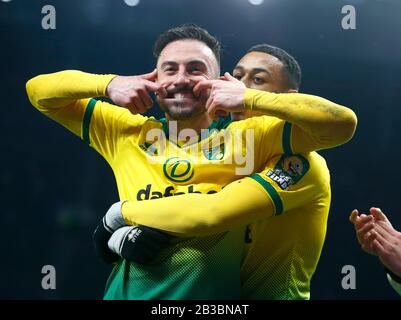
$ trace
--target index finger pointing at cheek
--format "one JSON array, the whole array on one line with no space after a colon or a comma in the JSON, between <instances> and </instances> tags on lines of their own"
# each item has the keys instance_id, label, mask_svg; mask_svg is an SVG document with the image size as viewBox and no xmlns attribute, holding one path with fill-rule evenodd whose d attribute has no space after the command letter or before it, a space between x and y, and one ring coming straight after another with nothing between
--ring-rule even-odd
<instances>
[{"instance_id":1,"label":"index finger pointing at cheek","mask_svg":"<svg viewBox=\"0 0 401 320\"><path fill-rule=\"evenodd\" d=\"M150 81L154 81L157 77L157 69L155 68L152 72L145 74L141 75L142 78Z\"/></svg>"},{"instance_id":2,"label":"index finger pointing at cheek","mask_svg":"<svg viewBox=\"0 0 401 320\"><path fill-rule=\"evenodd\" d=\"M147 81L145 85L146 86L146 90L149 92L157 92L163 89L165 90L160 84L148 81Z\"/></svg>"},{"instance_id":3,"label":"index finger pointing at cheek","mask_svg":"<svg viewBox=\"0 0 401 320\"><path fill-rule=\"evenodd\" d=\"M195 85L193 89L193 92L195 96L199 96L202 90L209 89L213 86L213 82L209 80L202 80Z\"/></svg>"}]
</instances>

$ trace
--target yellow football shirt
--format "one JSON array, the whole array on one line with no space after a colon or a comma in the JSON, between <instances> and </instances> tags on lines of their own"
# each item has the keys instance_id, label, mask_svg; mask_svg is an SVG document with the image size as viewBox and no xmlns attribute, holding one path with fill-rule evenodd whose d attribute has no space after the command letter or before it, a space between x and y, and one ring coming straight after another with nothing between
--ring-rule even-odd
<instances>
[{"instance_id":1,"label":"yellow football shirt","mask_svg":"<svg viewBox=\"0 0 401 320\"><path fill-rule=\"evenodd\" d=\"M283 153L302 152L333 146L344 142L343 135L320 134L320 119L326 119L331 116L320 109L306 108L316 121L311 122L300 114L294 117L300 124L304 122L305 131L282 120L270 117L261 117L233 123L223 119L211 125L214 130L197 141L180 147L168 142L166 148L153 133L163 131L165 137L169 137L166 122L132 114L127 110L107 103L85 98L105 95L106 87L114 76L88 74L77 71L64 71L57 73L39 76L27 82L27 91L32 104L41 112L60 123L80 137L101 154L110 165L115 175L120 198L135 201L160 198L186 193L216 193L224 186L241 177L238 164L231 159L242 159L248 152L249 145L252 152L251 171L246 174L263 171L268 160ZM106 287L106 298L135 299L235 298L240 296L240 284L239 275L243 248L245 227L239 226L230 231L205 237L180 240L173 246L160 255L152 266L143 266L121 261L115 267ZM275 108L285 110L287 102L299 106L317 103L334 106L331 102L313 96L277 95L246 89L245 104L274 104ZM241 143L234 139L223 139L227 132L233 137L239 135ZM253 129L253 139L247 136L247 129ZM293 114L296 108L291 108Z\"/></svg>"},{"instance_id":2,"label":"yellow football shirt","mask_svg":"<svg viewBox=\"0 0 401 320\"><path fill-rule=\"evenodd\" d=\"M282 143L272 143L272 141L283 141L283 136L287 136L291 126L278 118L262 117L232 123L227 118L211 124L211 133L195 143L180 147L166 139L167 147L150 132L161 130L167 138L169 134L166 122L138 115L132 115L128 110L95 99L81 99L65 107L52 110L41 110L50 117L59 122L75 133L102 155L110 165L115 175L120 199L136 201L159 198L186 193L216 193L225 185L241 177L236 170L240 167L234 158L253 151L252 168L251 173L261 171L268 158L283 152ZM172 247L167 249L149 266L121 261L115 266L106 286L105 299L231 299L240 297L240 281L239 277L245 226L224 233L200 238L192 238L178 241ZM253 144L248 146L245 142L248 138L245 131L249 128L253 129ZM243 144L239 146L238 141L233 138L224 140L227 135L233 137L237 135L241 136Z\"/></svg>"},{"instance_id":3,"label":"yellow football shirt","mask_svg":"<svg viewBox=\"0 0 401 320\"><path fill-rule=\"evenodd\" d=\"M324 159L315 152L304 155L282 155L271 159L264 171L245 179L254 179L264 189L275 204L276 215L271 218L257 221L248 226L245 248L245 256L241 268L241 297L245 299L310 299L310 282L318 263L325 238L331 195L329 170Z\"/></svg>"},{"instance_id":4,"label":"yellow football shirt","mask_svg":"<svg viewBox=\"0 0 401 320\"><path fill-rule=\"evenodd\" d=\"M245 224L250 223L244 238L244 253L241 265L241 299L309 299L310 282L317 265L325 238L327 218L330 206L330 176L324 159L315 152L304 154L287 154L275 156L269 160L263 172L232 182L219 192L211 195L199 194L188 194L182 197L166 198L151 201L129 202L123 206L123 214L127 223L144 225L165 231L181 237L204 236L226 231Z\"/></svg>"}]
</instances>

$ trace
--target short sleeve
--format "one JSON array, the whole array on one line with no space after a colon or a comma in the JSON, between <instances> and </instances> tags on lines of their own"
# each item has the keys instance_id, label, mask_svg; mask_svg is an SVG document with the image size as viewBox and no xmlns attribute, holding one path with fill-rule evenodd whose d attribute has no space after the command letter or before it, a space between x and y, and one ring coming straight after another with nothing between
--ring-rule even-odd
<instances>
[{"instance_id":1,"label":"short sleeve","mask_svg":"<svg viewBox=\"0 0 401 320\"><path fill-rule=\"evenodd\" d=\"M248 178L256 181L264 190L272 201L275 208L275 215L279 215L290 210L304 206L312 201L323 199L326 201L325 205L330 206L330 179L328 170L324 159L314 152L307 154L283 154L272 158L262 172L255 174Z\"/></svg>"}]
</instances>

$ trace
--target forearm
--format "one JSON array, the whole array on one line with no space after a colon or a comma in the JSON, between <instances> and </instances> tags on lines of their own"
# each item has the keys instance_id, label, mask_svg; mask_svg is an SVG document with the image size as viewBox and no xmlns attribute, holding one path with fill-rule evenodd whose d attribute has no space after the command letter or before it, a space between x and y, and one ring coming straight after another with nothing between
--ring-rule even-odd
<instances>
[{"instance_id":1,"label":"forearm","mask_svg":"<svg viewBox=\"0 0 401 320\"><path fill-rule=\"evenodd\" d=\"M48 109L53 109L63 107L68 105L79 99L98 97L106 95L106 90L109 83L116 75L97 75L74 70L68 70L49 74L40 75L31 79L27 82L26 87L29 99L34 106L42 112Z\"/></svg>"},{"instance_id":2,"label":"forearm","mask_svg":"<svg viewBox=\"0 0 401 320\"><path fill-rule=\"evenodd\" d=\"M316 143L317 148L327 148L342 144L351 139L354 133L357 122L357 118L353 111L348 108L341 106L323 98L311 95L296 93L287 93L279 94L249 89L247 89L245 96L245 108L261 112L267 115L276 117L289 122L296 126L306 134L311 136Z\"/></svg>"},{"instance_id":3,"label":"forearm","mask_svg":"<svg viewBox=\"0 0 401 320\"><path fill-rule=\"evenodd\" d=\"M127 202L123 204L122 211L126 223L132 225L143 225L165 231L177 236L187 237L194 236L204 236L224 232L241 225L245 225L261 219L268 218L274 214L274 208L270 199L266 194L256 183L249 179L245 179L231 183L220 192L213 194L188 194L180 196L137 202ZM246 195L244 198L244 190L246 190Z\"/></svg>"}]
</instances>

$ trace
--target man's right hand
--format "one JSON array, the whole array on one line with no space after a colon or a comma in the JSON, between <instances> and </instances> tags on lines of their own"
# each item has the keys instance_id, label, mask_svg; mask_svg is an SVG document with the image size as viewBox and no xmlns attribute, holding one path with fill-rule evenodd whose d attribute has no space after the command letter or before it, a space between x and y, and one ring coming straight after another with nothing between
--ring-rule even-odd
<instances>
[{"instance_id":1,"label":"man's right hand","mask_svg":"<svg viewBox=\"0 0 401 320\"><path fill-rule=\"evenodd\" d=\"M358 240L363 250L367 252L378 256L384 266L389 270L399 277L401 277L401 233L394 229L392 225L384 213L378 208L370 208L370 215L360 215L356 209L350 214L350 221L354 224Z\"/></svg>"},{"instance_id":2,"label":"man's right hand","mask_svg":"<svg viewBox=\"0 0 401 320\"><path fill-rule=\"evenodd\" d=\"M103 261L107 263L113 263L118 261L119 256L111 251L108 247L108 243L114 231L126 225L125 221L121 212L121 207L124 201L119 201L121 202L114 203L108 210L105 216L101 220L94 232L93 237L95 251L98 257Z\"/></svg>"},{"instance_id":3,"label":"man's right hand","mask_svg":"<svg viewBox=\"0 0 401 320\"><path fill-rule=\"evenodd\" d=\"M107 212L98 225L93 235L93 239L96 253L101 260L108 264L117 262L121 257L129 261L144 264L151 262L159 253L170 244L171 236L161 231L143 226L127 226L122 213L121 208L125 201L121 201L112 205Z\"/></svg>"},{"instance_id":4,"label":"man's right hand","mask_svg":"<svg viewBox=\"0 0 401 320\"><path fill-rule=\"evenodd\" d=\"M113 102L115 104L128 109L134 114L146 112L153 104L152 98L150 97L150 93L154 92L163 97L167 96L166 89L154 81L157 79L157 68L150 73L136 76L117 76L110 82L107 88L107 95Z\"/></svg>"},{"instance_id":5,"label":"man's right hand","mask_svg":"<svg viewBox=\"0 0 401 320\"><path fill-rule=\"evenodd\" d=\"M161 251L170 245L171 236L158 230L143 226L128 226L117 229L108 240L109 255L117 254L113 257L120 256L128 261L143 264L150 264Z\"/></svg>"}]
</instances>

